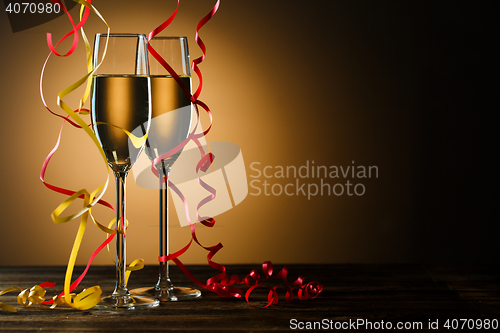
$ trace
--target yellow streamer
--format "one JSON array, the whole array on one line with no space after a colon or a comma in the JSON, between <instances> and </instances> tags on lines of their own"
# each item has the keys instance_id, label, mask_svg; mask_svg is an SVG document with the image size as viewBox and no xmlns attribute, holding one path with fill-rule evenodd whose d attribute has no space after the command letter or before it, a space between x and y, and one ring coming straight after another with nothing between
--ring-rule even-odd
<instances>
[{"instance_id":1,"label":"yellow streamer","mask_svg":"<svg viewBox=\"0 0 500 333\"><path fill-rule=\"evenodd\" d=\"M125 231L123 230L119 230L111 229L111 226L115 223L116 219L115 217L111 222L110 222L108 227L106 227L101 224L95 220L95 219L91 213L90 216L97 227L106 233L108 238L111 234L115 234L117 233L121 234L125 234ZM128 221L126 221L126 222L128 226Z\"/></svg>"},{"instance_id":2,"label":"yellow streamer","mask_svg":"<svg viewBox=\"0 0 500 333\"><path fill-rule=\"evenodd\" d=\"M40 304L45 301L44 297L46 293L45 289L39 286L40 285L35 285L35 286L29 289L25 289L19 294L17 298L17 302L21 305L25 307L31 306L33 304Z\"/></svg>"},{"instance_id":3,"label":"yellow streamer","mask_svg":"<svg viewBox=\"0 0 500 333\"><path fill-rule=\"evenodd\" d=\"M101 288L99 286L95 286L87 289L84 289L81 293L77 294L74 298L71 306L79 310L86 310L91 308L100 302L101 298L102 292Z\"/></svg>"},{"instance_id":4,"label":"yellow streamer","mask_svg":"<svg viewBox=\"0 0 500 333\"><path fill-rule=\"evenodd\" d=\"M95 134L79 116L78 114L87 114L89 113L81 109L89 97L92 84L90 78L101 65L106 55L108 44L108 39L107 39L101 60L94 69L92 65L92 53L90 45L82 27L81 30L82 38L85 44L88 73L83 77L68 87L62 90L57 96L57 105L71 117L89 136L97 147L106 166L108 177L105 183L89 194L87 190L83 189L74 194L62 202L53 212L51 216L54 223L59 224L68 222L77 218L81 217L80 225L76 236L69 260L65 278L64 289L64 304L80 310L85 310L90 308L100 302L102 292L101 288L97 286L87 289L78 295L70 294L71 279L76 261L77 256L83 237L88 219L89 215L97 227L108 234L116 234L117 231L106 227L97 222L91 213L91 209L102 197L107 189L109 182L109 166L104 152ZM78 113L75 113L62 99L85 83L87 81L87 86L79 104ZM83 196L83 206L81 210L73 214L66 216L60 216L79 196ZM80 21L84 12L84 6L89 8L106 24L108 36L110 32L110 27L95 7L83 0L74 0L82 5L80 9ZM147 134L141 137L138 137L127 131L122 129L129 137L136 148L142 147L147 138ZM144 259L136 259L127 269L126 281L128 281L131 271L142 269L144 266ZM63 302L60 299L55 299L52 308ZM109 224L112 225L116 219ZM124 231L118 231L120 233L124 233Z\"/></svg>"},{"instance_id":5,"label":"yellow streamer","mask_svg":"<svg viewBox=\"0 0 500 333\"><path fill-rule=\"evenodd\" d=\"M125 284L128 284L128 282L131 272L133 271L142 270L140 269L144 268L144 260L142 259L136 259L126 268L125 279Z\"/></svg>"},{"instance_id":6,"label":"yellow streamer","mask_svg":"<svg viewBox=\"0 0 500 333\"><path fill-rule=\"evenodd\" d=\"M82 112L82 107L86 101L90 93L91 83L89 79L102 62L105 56L107 48L107 42L101 60L94 70L92 67L92 54L90 44L84 32L83 28L80 29L85 44L88 73L70 86L62 90L57 96L57 105L73 119L90 137L100 152L107 169L107 179L105 183L90 194L86 189L82 189L65 200L54 210L51 216L55 224L65 223L74 219L81 217L80 225L73 246L67 268L64 286L64 303L69 306L79 309L85 309L90 308L99 302L102 291L99 287L93 287L85 291L81 297L70 294L71 279L76 261L77 254L81 244L85 230L89 214L91 215L91 209L102 197L106 191L109 183L109 167L104 153L94 133L78 114L89 114L86 112ZM87 81L87 86L79 104L78 113L75 113L62 99L85 83ZM107 33L111 32L109 26L100 13L96 10L94 6L83 0L74 0L82 5L80 9L80 21L86 7L93 11L107 26ZM83 206L81 210L68 216L61 216L64 211L79 197L83 195ZM55 301L53 307L59 303Z\"/></svg>"},{"instance_id":7,"label":"yellow streamer","mask_svg":"<svg viewBox=\"0 0 500 333\"><path fill-rule=\"evenodd\" d=\"M98 285L84 290L78 294L70 294L71 302L70 304L59 298L56 294L53 298L54 303L49 307L52 309L59 305L65 304L70 306L79 310L87 310L91 308L100 301L102 292L101 288ZM0 296L9 292L21 290L17 298L17 302L24 307L28 307L34 304L42 305L45 300L46 290L38 285L36 285L29 289L23 289L16 286L0 291ZM15 308L9 305L0 302L0 308L12 312L18 312Z\"/></svg>"},{"instance_id":8,"label":"yellow streamer","mask_svg":"<svg viewBox=\"0 0 500 333\"><path fill-rule=\"evenodd\" d=\"M13 307L4 303L0 302L0 309L2 309L11 312L17 312L17 310ZM22 289L16 286L14 286L0 291L0 296L10 292L13 291L22 290Z\"/></svg>"},{"instance_id":9,"label":"yellow streamer","mask_svg":"<svg viewBox=\"0 0 500 333\"><path fill-rule=\"evenodd\" d=\"M148 132L144 133L146 134L141 137L138 137L133 134L127 130L116 125L103 122L96 122L96 125L108 125L116 128L122 131L128 136L132 143L135 148L139 148L143 146L144 145L146 141L148 136Z\"/></svg>"}]
</instances>

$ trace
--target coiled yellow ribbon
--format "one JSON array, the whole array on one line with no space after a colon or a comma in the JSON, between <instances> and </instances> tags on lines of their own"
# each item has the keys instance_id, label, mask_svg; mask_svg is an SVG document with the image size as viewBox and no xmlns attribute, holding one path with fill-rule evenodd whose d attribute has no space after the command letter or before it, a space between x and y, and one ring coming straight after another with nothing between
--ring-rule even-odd
<instances>
[{"instance_id":1,"label":"coiled yellow ribbon","mask_svg":"<svg viewBox=\"0 0 500 333\"><path fill-rule=\"evenodd\" d=\"M34 304L43 305L45 301L46 290L38 284L29 289L23 289L16 286L0 291L0 296L13 291L21 291L17 298L17 302L24 307L28 307ZM100 301L102 292L99 286L95 286L84 290L78 294L70 294L71 302L71 307L81 310L86 310L91 308ZM66 301L60 298L57 295L53 297L53 303L49 308L54 308L58 305L64 304L68 305ZM9 305L0 302L0 308L10 312L18 312L15 308Z\"/></svg>"},{"instance_id":2,"label":"coiled yellow ribbon","mask_svg":"<svg viewBox=\"0 0 500 333\"><path fill-rule=\"evenodd\" d=\"M9 305L0 302L0 309L2 309L11 312L17 312L17 310L13 307ZM6 289L0 291L0 296L10 292L13 291L22 290L21 288L14 286L15 287L10 287Z\"/></svg>"}]
</instances>

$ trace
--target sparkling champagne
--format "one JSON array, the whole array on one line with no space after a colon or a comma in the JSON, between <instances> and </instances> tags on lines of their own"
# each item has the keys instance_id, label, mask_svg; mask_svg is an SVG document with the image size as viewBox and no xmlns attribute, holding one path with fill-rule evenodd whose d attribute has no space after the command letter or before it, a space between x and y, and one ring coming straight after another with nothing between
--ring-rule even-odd
<instances>
[{"instance_id":1,"label":"sparkling champagne","mask_svg":"<svg viewBox=\"0 0 500 333\"><path fill-rule=\"evenodd\" d=\"M110 167L116 172L127 172L137 158L143 147L134 147L128 135L125 130L138 137L144 136L147 131L147 125L150 118L150 77L142 75L97 75L93 78L92 113L95 133L106 155Z\"/></svg>"},{"instance_id":2,"label":"sparkling champagne","mask_svg":"<svg viewBox=\"0 0 500 333\"><path fill-rule=\"evenodd\" d=\"M151 75L152 114L151 123L145 148L147 156L152 160L176 147L188 137L191 123L191 104L190 99L174 78L170 76L155 76ZM180 154L182 150L167 158L163 162L165 167L171 167ZM191 77L185 76L180 78L184 84L190 91L191 87Z\"/></svg>"}]
</instances>

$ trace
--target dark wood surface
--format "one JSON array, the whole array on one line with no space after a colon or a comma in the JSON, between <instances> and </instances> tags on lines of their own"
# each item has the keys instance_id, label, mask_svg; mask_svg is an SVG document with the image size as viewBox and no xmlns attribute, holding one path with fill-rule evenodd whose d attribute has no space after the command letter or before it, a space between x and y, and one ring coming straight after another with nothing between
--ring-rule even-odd
<instances>
[{"instance_id":1,"label":"dark wood surface","mask_svg":"<svg viewBox=\"0 0 500 333\"><path fill-rule=\"evenodd\" d=\"M335 324L354 322L359 319L366 320L356 331L368 331L369 323L376 325L391 323L395 332L397 323L423 323L421 328L407 331L429 331L429 322L438 323L439 331L456 332L476 332L470 329L447 329L443 327L447 320L473 319L482 323L486 320L500 320L500 268L495 266L449 266L393 265L290 265L289 280L293 280L300 274L305 276L307 281L317 280L324 285L324 291L315 299L286 301L283 293L279 294L279 303L265 309L252 308L244 299L224 299L206 290L200 299L190 301L165 303L159 307L145 310L115 311L103 311L95 310L79 311L64 307L48 310L35 305L25 309L17 304L15 292L0 296L0 301L13 306L19 311L15 313L0 310L0 331L12 332L35 331L64 332L115 332L142 331L146 332L174 330L178 332L229 331L255 332L278 331L300 331L299 326L316 321L329 324L328 329L335 330ZM57 282L57 287L48 290L48 296L62 291L65 267L0 267L0 290L15 285L25 288L47 281ZM81 287L100 285L105 294L112 291L114 284L114 268L96 266L91 268ZM140 271L133 273L129 284L131 288L154 285L157 275L157 268L149 266ZM253 269L261 270L260 265L230 265L227 272L243 277ZM170 276L176 285L195 286L174 265ZM214 272L207 266L189 266L193 273L200 279L206 279ZM265 303L257 297L253 300L260 305ZM275 265L275 272L281 269L283 265ZM75 274L81 272L83 268L75 268ZM337 331L352 331L349 329L337 329Z\"/></svg>"}]
</instances>

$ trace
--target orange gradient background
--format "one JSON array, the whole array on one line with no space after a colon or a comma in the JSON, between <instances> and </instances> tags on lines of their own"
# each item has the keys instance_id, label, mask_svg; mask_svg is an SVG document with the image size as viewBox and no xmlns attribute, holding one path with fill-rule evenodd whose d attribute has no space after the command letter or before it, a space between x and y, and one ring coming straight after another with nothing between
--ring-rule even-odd
<instances>
[{"instance_id":1,"label":"orange gradient background","mask_svg":"<svg viewBox=\"0 0 500 333\"><path fill-rule=\"evenodd\" d=\"M378 166L378 179L351 179L352 183L362 182L367 190L363 196L279 196L253 195L255 188L240 205L217 217L215 228L197 227L199 239L206 247L220 242L225 246L214 259L221 264L265 262L287 263L477 262L494 260L493 224L485 210L484 193L474 160L479 139L470 132L479 130L480 115L474 108L478 92L475 65L480 53L470 51L471 30L475 13L451 2L253 1L222 1L219 12L200 32L208 48L206 60L200 67L205 78L201 98L213 110L214 126L207 139L237 143L241 149L249 177L257 173L249 167L254 161L263 166L300 166L311 163L328 166ZM39 179L42 163L56 142L61 121L47 112L41 103L38 88L42 65L49 52L45 38L48 31L58 40L71 29L66 16L15 34L11 30L4 10L0 14L0 111L2 115L0 182L0 265L66 265L78 227L78 221L55 226L49 215L65 197L46 189ZM90 192L105 181L107 175L97 150L83 131L65 125L61 147L50 163L45 179L51 184L76 190L86 187ZM143 257L147 264L156 264L158 248L158 192L138 187L130 176L128 183L128 261ZM92 1L115 32L149 32L169 17L177 1L97 1ZM84 44L80 42L77 51L70 58L50 57L43 88L48 105L57 113L56 94L85 74ZM161 35L180 35L189 37L191 60L202 55L193 40L197 23L215 4L213 0L182 1L176 19ZM105 238L105 234L89 223L76 263L85 264L93 251ZM178 250L190 240L189 228L179 228L175 212L171 210L171 250ZM206 264L206 251L194 245L181 259L185 264ZM94 33L105 32L105 25L93 14L84 28L92 43ZM114 216L111 211L97 206L95 216L105 225ZM105 251L95 259L95 264L113 264ZM83 89L64 99L75 108ZM114 183L112 179L105 199L114 204ZM270 178L267 182L285 184L296 180ZM70 42L59 47L60 53L68 50ZM302 184L319 180L298 179ZM327 179L331 184L346 181ZM77 7L70 12L77 19Z\"/></svg>"}]
</instances>

